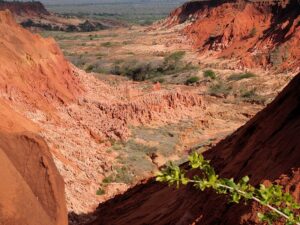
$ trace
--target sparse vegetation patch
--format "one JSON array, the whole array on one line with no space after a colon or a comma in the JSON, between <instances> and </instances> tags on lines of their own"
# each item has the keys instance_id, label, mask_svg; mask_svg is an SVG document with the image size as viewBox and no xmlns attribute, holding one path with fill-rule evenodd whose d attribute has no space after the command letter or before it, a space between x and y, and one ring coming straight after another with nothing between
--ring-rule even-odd
<instances>
[{"instance_id":1,"label":"sparse vegetation patch","mask_svg":"<svg viewBox=\"0 0 300 225\"><path fill-rule=\"evenodd\" d=\"M238 81L244 79L252 78L256 76L255 74L250 72L245 72L247 73L243 73L233 74L228 77L228 81Z\"/></svg>"},{"instance_id":2,"label":"sparse vegetation patch","mask_svg":"<svg viewBox=\"0 0 300 225\"><path fill-rule=\"evenodd\" d=\"M191 84L198 82L200 79L199 77L195 76L188 78L185 83L188 85Z\"/></svg>"},{"instance_id":3,"label":"sparse vegetation patch","mask_svg":"<svg viewBox=\"0 0 300 225\"><path fill-rule=\"evenodd\" d=\"M105 194L105 190L101 188L99 188L96 192L97 195L104 195Z\"/></svg>"},{"instance_id":4,"label":"sparse vegetation patch","mask_svg":"<svg viewBox=\"0 0 300 225\"><path fill-rule=\"evenodd\" d=\"M242 100L247 102L259 104L265 104L266 100L267 99L262 96L258 94L257 93L255 88L253 89L249 90L244 90L243 88L240 92L240 96Z\"/></svg>"},{"instance_id":5,"label":"sparse vegetation patch","mask_svg":"<svg viewBox=\"0 0 300 225\"><path fill-rule=\"evenodd\" d=\"M225 83L225 82L221 80L217 82L218 83L212 84L209 88L209 89L208 93L213 96L222 97L227 97L230 93L232 89L232 87Z\"/></svg>"},{"instance_id":6,"label":"sparse vegetation patch","mask_svg":"<svg viewBox=\"0 0 300 225\"><path fill-rule=\"evenodd\" d=\"M128 61L122 61L117 63L115 62L112 67L110 72L113 74L126 76L136 81L155 80L159 77L160 81L162 81L162 76L174 74L183 73L189 71L195 70L198 68L191 64L187 63L182 60L185 54L185 51L179 51L170 54L164 57L163 61L159 60L145 61L140 61L135 59Z\"/></svg>"},{"instance_id":7,"label":"sparse vegetation patch","mask_svg":"<svg viewBox=\"0 0 300 225\"><path fill-rule=\"evenodd\" d=\"M206 78L211 78L209 79L215 80L217 77L214 71L212 70L207 70L203 72L203 76Z\"/></svg>"}]
</instances>

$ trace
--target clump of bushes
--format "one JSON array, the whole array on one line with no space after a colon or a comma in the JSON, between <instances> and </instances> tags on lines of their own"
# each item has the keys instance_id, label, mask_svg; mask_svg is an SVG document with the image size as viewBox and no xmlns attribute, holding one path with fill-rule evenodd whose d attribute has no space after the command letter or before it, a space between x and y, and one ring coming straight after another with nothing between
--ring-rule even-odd
<instances>
[{"instance_id":1,"label":"clump of bushes","mask_svg":"<svg viewBox=\"0 0 300 225\"><path fill-rule=\"evenodd\" d=\"M253 27L250 32L249 35L250 38L255 37L256 33L257 35L257 31L256 27Z\"/></svg>"},{"instance_id":2,"label":"clump of bushes","mask_svg":"<svg viewBox=\"0 0 300 225\"><path fill-rule=\"evenodd\" d=\"M227 80L230 81L238 81L244 79L252 78L256 76L255 74L250 72L245 72L247 73L242 73L234 74L230 75Z\"/></svg>"},{"instance_id":3,"label":"clump of bushes","mask_svg":"<svg viewBox=\"0 0 300 225\"><path fill-rule=\"evenodd\" d=\"M191 76L193 77L188 78L185 83L188 85L191 84L198 82L200 80L199 77L195 76Z\"/></svg>"},{"instance_id":4,"label":"clump of bushes","mask_svg":"<svg viewBox=\"0 0 300 225\"><path fill-rule=\"evenodd\" d=\"M95 66L91 64L89 65L85 68L85 71L89 73L93 71L94 67Z\"/></svg>"},{"instance_id":5,"label":"clump of bushes","mask_svg":"<svg viewBox=\"0 0 300 225\"><path fill-rule=\"evenodd\" d=\"M107 48L116 46L116 43L109 42L105 42L101 44L102 47L106 47Z\"/></svg>"},{"instance_id":6,"label":"clump of bushes","mask_svg":"<svg viewBox=\"0 0 300 225\"><path fill-rule=\"evenodd\" d=\"M214 71L212 70L207 70L203 72L203 76L206 78L211 78L209 79L215 80L217 77Z\"/></svg>"},{"instance_id":7,"label":"clump of bushes","mask_svg":"<svg viewBox=\"0 0 300 225\"><path fill-rule=\"evenodd\" d=\"M154 79L165 75L176 74L178 73L196 69L197 68L190 63L184 63L182 60L185 54L185 51L178 51L164 57L163 61L157 61L147 62L134 60L127 62L123 62L115 63L111 69L111 73L117 75L121 75L126 76L136 81L142 81L150 79Z\"/></svg>"},{"instance_id":8,"label":"clump of bushes","mask_svg":"<svg viewBox=\"0 0 300 225\"><path fill-rule=\"evenodd\" d=\"M164 58L164 60L166 64L170 63L171 64L177 63L181 60L182 60L186 53L185 51L177 51L173 53L172 53Z\"/></svg>"},{"instance_id":9,"label":"clump of bushes","mask_svg":"<svg viewBox=\"0 0 300 225\"><path fill-rule=\"evenodd\" d=\"M208 92L210 95L220 97L227 97L230 93L232 89L232 87L220 80L218 83L214 84L211 85Z\"/></svg>"},{"instance_id":10,"label":"clump of bushes","mask_svg":"<svg viewBox=\"0 0 300 225\"><path fill-rule=\"evenodd\" d=\"M114 173L103 179L102 182L105 186L107 184L116 182L117 183L122 183L129 184L133 182L134 178L132 174L127 168L128 167L123 166L115 169Z\"/></svg>"},{"instance_id":11,"label":"clump of bushes","mask_svg":"<svg viewBox=\"0 0 300 225\"><path fill-rule=\"evenodd\" d=\"M105 194L105 190L101 188L99 188L96 192L97 195L104 195Z\"/></svg>"},{"instance_id":12,"label":"clump of bushes","mask_svg":"<svg viewBox=\"0 0 300 225\"><path fill-rule=\"evenodd\" d=\"M256 89L246 90L242 89L240 92L240 96L243 101L257 104L265 104L266 100L267 99L262 96L258 94L257 95Z\"/></svg>"}]
</instances>

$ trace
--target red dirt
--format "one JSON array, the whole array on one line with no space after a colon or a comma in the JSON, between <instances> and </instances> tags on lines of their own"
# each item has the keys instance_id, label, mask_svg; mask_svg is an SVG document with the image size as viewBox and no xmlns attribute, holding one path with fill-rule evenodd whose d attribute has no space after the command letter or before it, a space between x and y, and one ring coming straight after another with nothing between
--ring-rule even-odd
<instances>
[{"instance_id":1,"label":"red dirt","mask_svg":"<svg viewBox=\"0 0 300 225\"><path fill-rule=\"evenodd\" d=\"M48 99L58 102L72 100L77 90L68 78L72 78L68 72L68 65L57 47L52 40L45 40L19 27L13 20L8 11L0 13L0 58L1 62L0 69L0 88L1 92L0 107L0 175L1 179L0 192L0 225L7 225L25 224L36 225L67 225L67 213L64 189L64 183L55 165L46 142L39 136L33 133L39 132L40 128L15 110L17 103L30 103L36 107L49 108ZM46 51L47 47L51 51Z\"/></svg>"},{"instance_id":2,"label":"red dirt","mask_svg":"<svg viewBox=\"0 0 300 225\"><path fill-rule=\"evenodd\" d=\"M1 178L0 193L0 224L7 225L23 224L38 225L67 225L67 213L64 192L64 182L57 170L54 163L48 147L44 140L37 136L28 132L15 134L9 134L0 132L0 174Z\"/></svg>"},{"instance_id":3,"label":"red dirt","mask_svg":"<svg viewBox=\"0 0 300 225\"><path fill-rule=\"evenodd\" d=\"M76 95L80 94L80 87L70 68L69 64L65 59L61 51L53 39L45 39L33 34L19 26L14 20L9 11L0 11L0 28L2 35L0 37L0 59L1 63L0 68L0 91L1 96L5 96L7 100L17 102L17 101L30 103L40 108L47 108L54 103L63 103L74 100Z\"/></svg>"},{"instance_id":4,"label":"red dirt","mask_svg":"<svg viewBox=\"0 0 300 225\"><path fill-rule=\"evenodd\" d=\"M300 148L299 134L300 130L300 74L298 74L275 100L246 124L230 136L205 153L205 158L209 159L221 177L233 177L237 179L249 174L253 186L262 182L266 183L270 181L281 184L299 200L300 180L300 156L299 152ZM238 205L228 204L225 197L209 191L201 192L192 187L182 188L178 190L151 180L144 184L141 184L105 203L99 205L98 209L95 213L96 219L88 225L116 224L120 225L125 224L191 224L212 225L258 224L256 214L259 209L259 205L253 204L246 206L242 204Z\"/></svg>"},{"instance_id":5,"label":"red dirt","mask_svg":"<svg viewBox=\"0 0 300 225\"><path fill-rule=\"evenodd\" d=\"M240 66L250 68L259 66L266 69L273 67L283 70L288 69L299 71L300 57L300 50L298 46L300 45L300 3L296 0L291 0L274 3L266 1L252 1L217 1L217 3L210 1L196 1L186 3L172 12L169 17L163 24L165 26L172 26L186 22L189 24L182 30L192 42L192 44L201 54L208 53L219 58L235 58L240 62Z\"/></svg>"}]
</instances>

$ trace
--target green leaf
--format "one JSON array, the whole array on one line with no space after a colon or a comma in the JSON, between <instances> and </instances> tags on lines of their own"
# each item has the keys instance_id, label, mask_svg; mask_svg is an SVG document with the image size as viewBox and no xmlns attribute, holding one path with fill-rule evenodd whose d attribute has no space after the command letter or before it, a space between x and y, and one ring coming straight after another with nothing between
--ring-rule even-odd
<instances>
[{"instance_id":1,"label":"green leaf","mask_svg":"<svg viewBox=\"0 0 300 225\"><path fill-rule=\"evenodd\" d=\"M248 176L245 176L236 183L233 178L229 179L225 178L219 178L209 161L204 159L202 155L195 152L189 156L189 164L192 169L198 169L201 171L200 176L194 176L192 180L187 177L184 170L172 163L157 174L156 181L161 182L167 182L170 186L175 184L178 188L181 184L186 185L191 182L194 187L203 191L208 188L214 189L219 194L225 194L229 195L231 202L238 203L242 200L254 200L266 207L269 211L265 213L258 213L257 215L260 220L265 223L272 224L282 216L278 211L286 215L287 218L284 217L286 224L290 225L300 223L300 216L295 213L295 210L300 209L300 206L289 193L285 193L282 186L278 185L271 185L267 187L261 183L258 189L249 184L250 180Z\"/></svg>"}]
</instances>

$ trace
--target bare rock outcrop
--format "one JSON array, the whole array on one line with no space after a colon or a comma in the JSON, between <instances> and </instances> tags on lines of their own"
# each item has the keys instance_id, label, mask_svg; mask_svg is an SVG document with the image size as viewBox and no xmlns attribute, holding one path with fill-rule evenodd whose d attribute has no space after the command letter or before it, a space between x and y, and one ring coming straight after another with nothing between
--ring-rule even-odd
<instances>
[{"instance_id":1,"label":"bare rock outcrop","mask_svg":"<svg viewBox=\"0 0 300 225\"><path fill-rule=\"evenodd\" d=\"M0 95L12 101L17 102L19 101L33 104L40 108L49 108L50 102L62 103L74 100L81 91L80 85L74 76L68 62L65 59L60 49L53 39L45 39L24 29L16 23L9 11L0 11L0 59L1 63L0 68Z\"/></svg>"},{"instance_id":2,"label":"bare rock outcrop","mask_svg":"<svg viewBox=\"0 0 300 225\"><path fill-rule=\"evenodd\" d=\"M64 187L64 182L55 165L47 144L37 133L42 129L21 114L25 108L18 108L18 104L27 105L29 110L35 107L48 111L53 105L65 102L72 101L80 89L75 84L67 62L53 40L46 40L29 32L17 25L8 11L0 11L0 91L1 95L0 104L0 171L1 175L0 196L0 224L7 225L23 224L34 225L64 225L68 224ZM53 102L52 106L48 101Z\"/></svg>"},{"instance_id":3,"label":"bare rock outcrop","mask_svg":"<svg viewBox=\"0 0 300 225\"><path fill-rule=\"evenodd\" d=\"M39 136L31 132L36 132L40 129L31 122L13 110L5 102L1 100L0 110L0 117L1 121L0 130L0 175L1 179L0 192L0 225L7 225L23 224L34 225L67 225L67 213L64 189L64 183L55 165L46 142Z\"/></svg>"},{"instance_id":4,"label":"bare rock outcrop","mask_svg":"<svg viewBox=\"0 0 300 225\"><path fill-rule=\"evenodd\" d=\"M187 22L183 32L201 54L210 54L215 57L223 58L236 58L239 63L239 67L252 68L258 66L267 69L271 67L283 70L288 70L299 71L300 54L298 46L300 45L300 28L299 24L300 18L300 4L298 0L278 1L249 1L242 0L238 1L192 1L186 3L172 12L166 21L162 25L168 27Z\"/></svg>"},{"instance_id":5,"label":"bare rock outcrop","mask_svg":"<svg viewBox=\"0 0 300 225\"><path fill-rule=\"evenodd\" d=\"M67 225L67 213L64 192L64 182L57 170L54 163L48 147L44 140L34 134L28 133L9 134L0 132L0 172L1 176L0 195L0 224L11 225L19 224L42 225Z\"/></svg>"}]
</instances>

